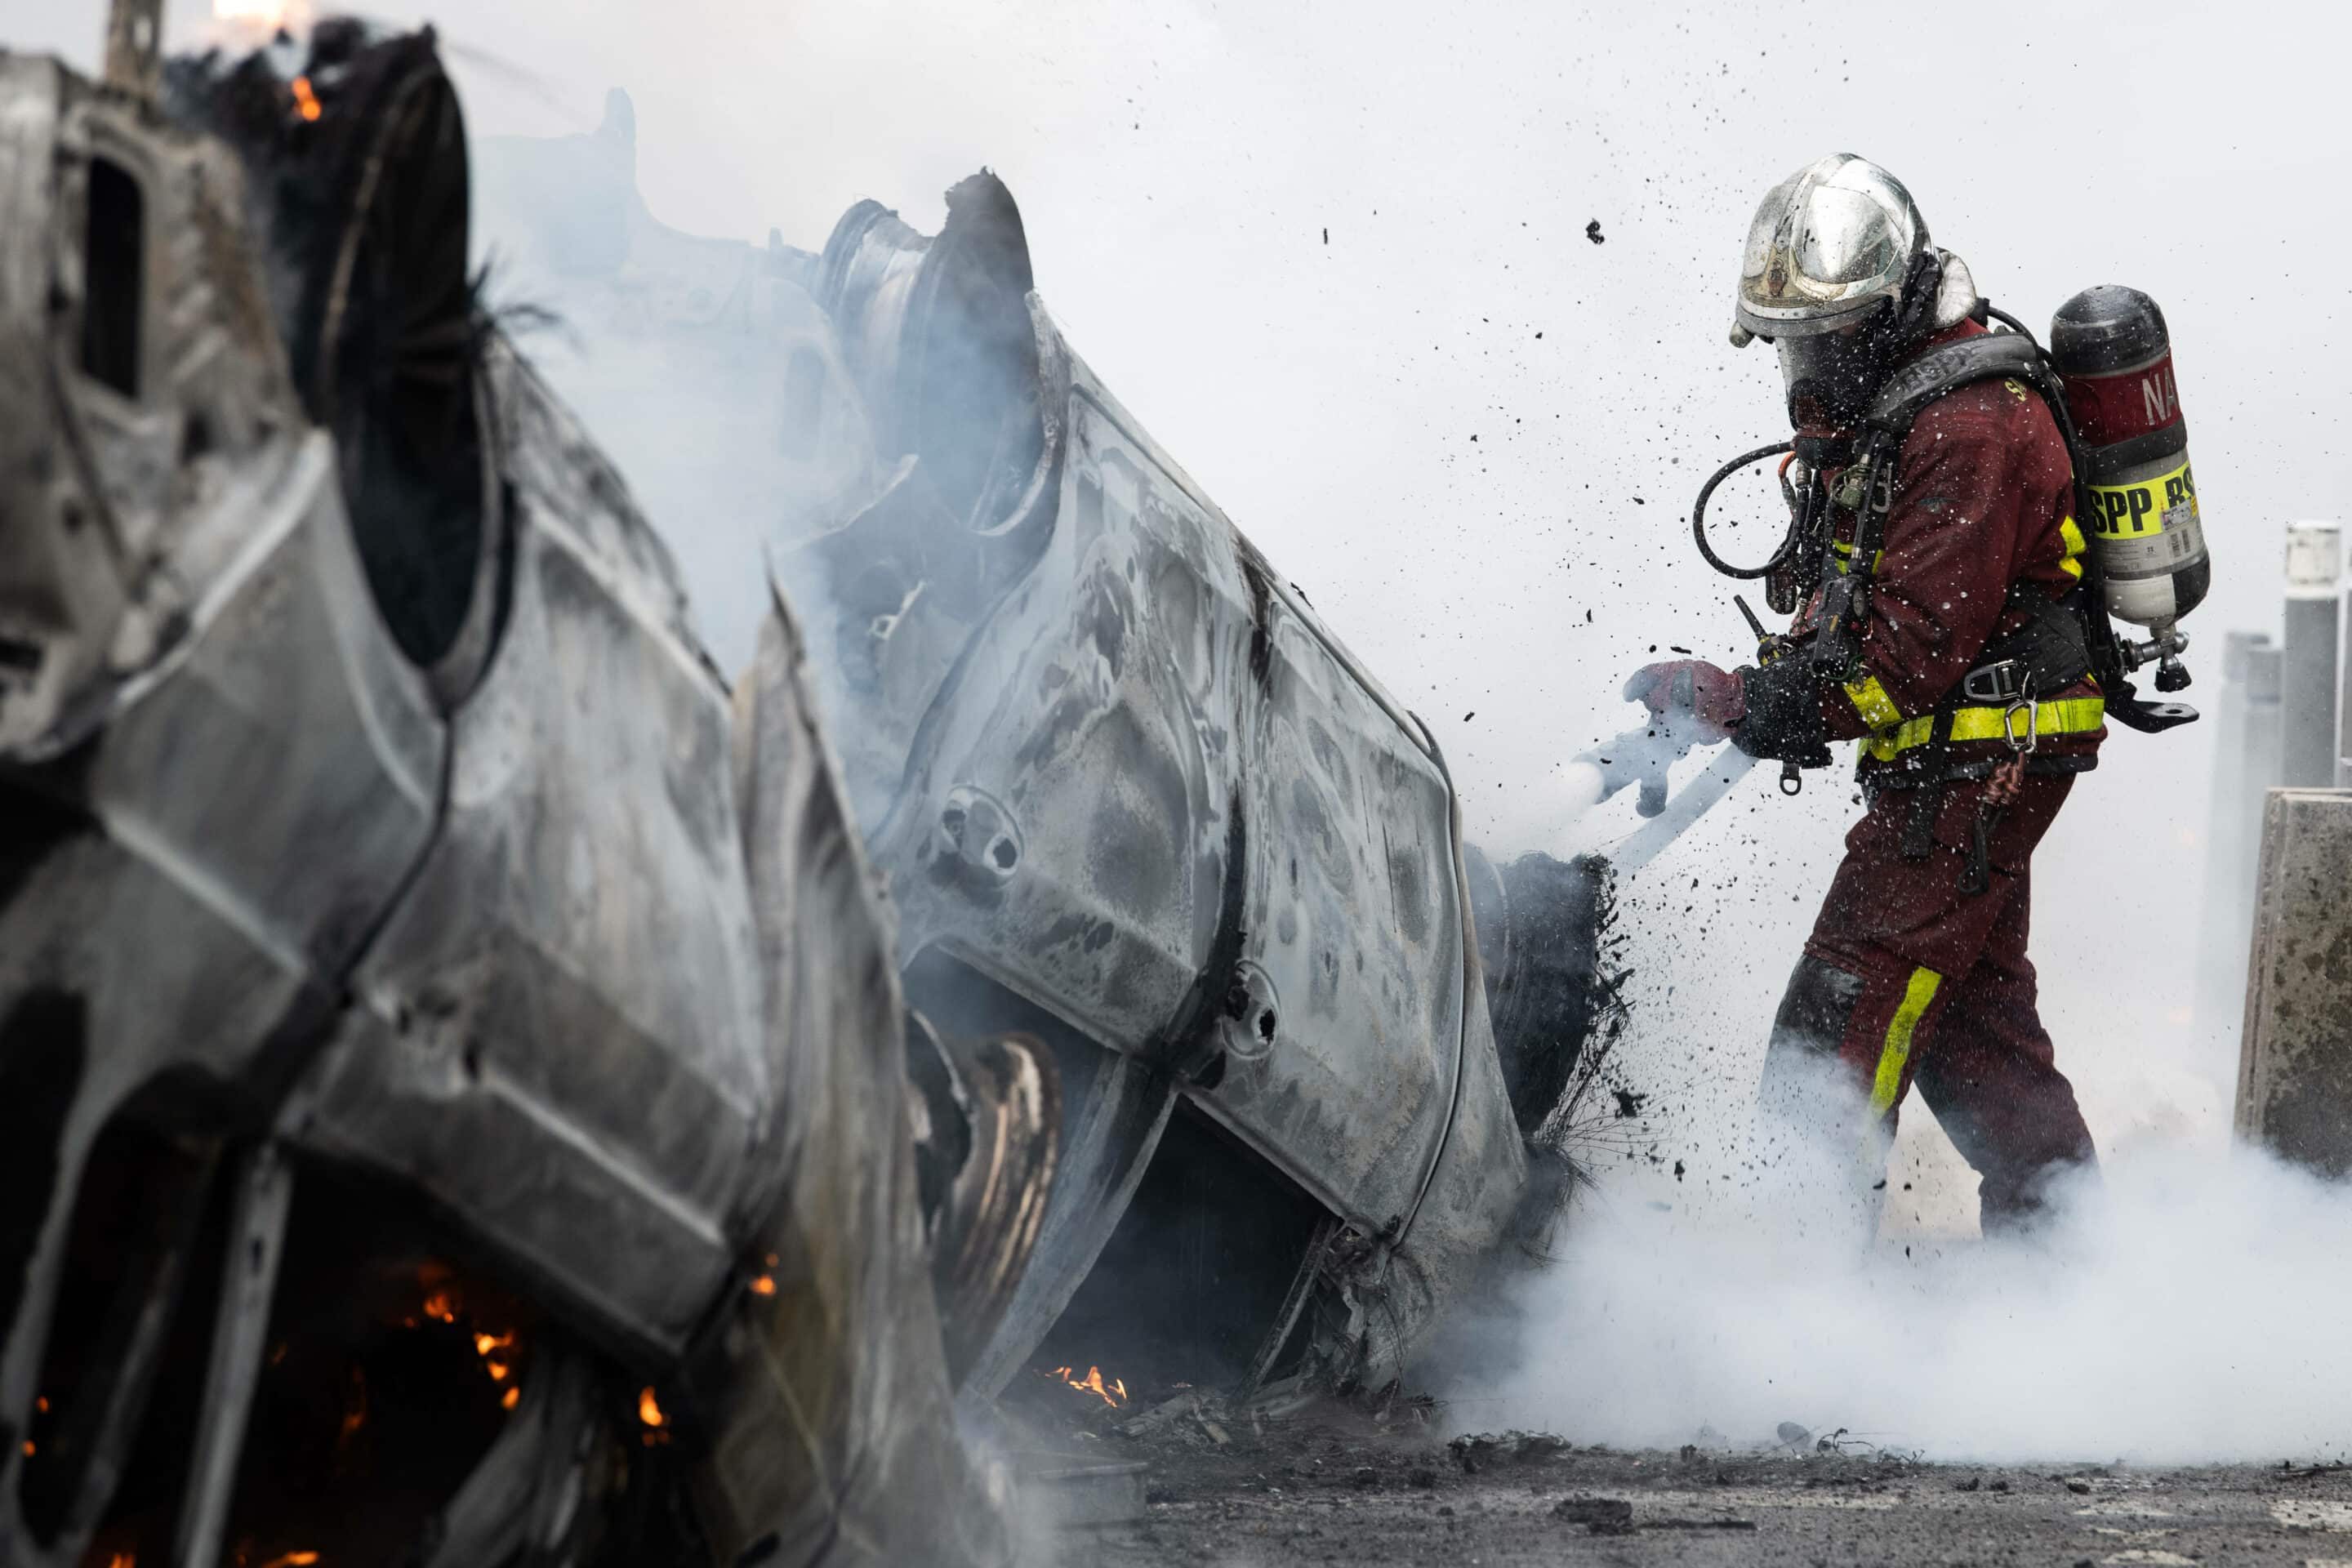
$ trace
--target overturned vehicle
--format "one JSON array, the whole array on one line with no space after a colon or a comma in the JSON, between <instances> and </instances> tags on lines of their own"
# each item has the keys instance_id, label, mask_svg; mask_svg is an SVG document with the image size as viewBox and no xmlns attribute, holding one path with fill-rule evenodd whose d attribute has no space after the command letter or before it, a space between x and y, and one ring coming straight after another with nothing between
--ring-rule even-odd
<instances>
[{"instance_id":1,"label":"overturned vehicle","mask_svg":"<svg viewBox=\"0 0 2352 1568\"><path fill-rule=\"evenodd\" d=\"M0 54L0 1559L12 1563L1003 1562L1011 1481L956 1424L1040 1355L1247 1390L1343 1390L1391 1382L1526 1201L1528 1152L1592 1019L1594 878L1490 869L1461 846L1452 788L1434 748L1069 353L1033 294L1017 216L994 181L967 184L936 241L861 206L818 258L776 247L735 259L786 405L787 502L816 523L778 562L809 622L772 595L731 680L698 638L669 542L483 303L467 266L473 174L457 102L432 41L338 24L243 59L157 60L152 5L119 5L106 81Z\"/></svg>"},{"instance_id":2,"label":"overturned vehicle","mask_svg":"<svg viewBox=\"0 0 2352 1568\"><path fill-rule=\"evenodd\" d=\"M849 468L869 489L781 558L811 626L835 736L872 853L889 877L909 998L929 1016L967 1034L1019 1030L1051 1043L1064 1104L1062 1174L1012 1307L987 1344L973 1348L969 1389L993 1392L1020 1367L1113 1367L1140 1388L1173 1380L1243 1391L1347 1390L1389 1384L1513 1222L1528 1184L1525 1139L1556 1100L1591 1018L1538 1018L1515 992L1506 1021L1515 1050L1498 1056L1478 937L1483 924L1499 975L1515 946L1504 879L1464 846L1454 784L1431 731L1383 689L1072 351L1036 295L1022 225L1006 187L983 173L950 192L944 228L923 237L872 202L841 219L821 255L778 253L774 286L807 290L816 310L776 310L778 369L817 428L864 434L872 455ZM1523 902L1515 944L1591 941L1590 871L1546 880L1533 865L1513 878ZM1589 986L1556 987L1550 1004L1591 1007ZM840 438L823 490L840 496Z\"/></svg>"},{"instance_id":3,"label":"overturned vehicle","mask_svg":"<svg viewBox=\"0 0 2352 1568\"><path fill-rule=\"evenodd\" d=\"M591 352L556 358L549 373L594 419L660 517L709 519L714 468L747 504L811 634L812 663L870 852L889 879L908 991L927 1016L969 1034L1014 1029L1050 1044L1063 1080L1063 1163L1036 1256L989 1340L957 1346L968 1394L992 1394L1022 1368L1097 1367L1134 1390L1179 1380L1243 1390L1377 1388L1391 1381L1528 1194L1530 1144L1558 1105L1606 1002L1595 938L1604 896L1600 868L1532 858L1498 868L1462 841L1457 797L1438 746L1078 357L1044 305L1013 195L986 172L948 192L942 231L927 237L870 200L845 213L821 250L696 239L660 224L635 186L634 108L616 91L592 135L489 141L481 151L484 219L521 296L549 308ZM722 556L705 586L722 602L731 569ZM657 366L661 410L641 390Z\"/></svg>"}]
</instances>

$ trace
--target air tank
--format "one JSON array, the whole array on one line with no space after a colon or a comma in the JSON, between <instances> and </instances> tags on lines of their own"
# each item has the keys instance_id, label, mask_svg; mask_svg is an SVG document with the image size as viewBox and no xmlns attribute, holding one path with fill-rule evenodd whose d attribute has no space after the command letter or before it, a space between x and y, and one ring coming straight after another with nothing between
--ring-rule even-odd
<instances>
[{"instance_id":1,"label":"air tank","mask_svg":"<svg viewBox=\"0 0 2352 1568\"><path fill-rule=\"evenodd\" d=\"M2120 285L2101 285L2080 292L2057 310L2052 324L2049 353L2064 383L2069 407L2086 453L2092 544L2104 574L2107 608L2113 618L2152 628L2161 638L2207 595L2210 574L2167 327L2159 306L2147 294Z\"/></svg>"}]
</instances>

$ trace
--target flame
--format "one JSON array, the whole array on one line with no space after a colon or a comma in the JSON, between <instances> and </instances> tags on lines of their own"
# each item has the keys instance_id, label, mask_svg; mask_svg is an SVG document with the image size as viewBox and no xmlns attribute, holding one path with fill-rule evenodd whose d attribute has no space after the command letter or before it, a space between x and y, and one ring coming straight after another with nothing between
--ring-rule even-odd
<instances>
[{"instance_id":1,"label":"flame","mask_svg":"<svg viewBox=\"0 0 2352 1568\"><path fill-rule=\"evenodd\" d=\"M641 1391L638 1406L639 1416L644 1425L651 1428L660 1428L666 1425L667 1417L657 1403L654 1389L648 1385Z\"/></svg>"},{"instance_id":2,"label":"flame","mask_svg":"<svg viewBox=\"0 0 2352 1568\"><path fill-rule=\"evenodd\" d=\"M321 117L322 108L307 76L297 76L290 83L299 115L304 121L316 121Z\"/></svg>"},{"instance_id":3,"label":"flame","mask_svg":"<svg viewBox=\"0 0 2352 1568\"><path fill-rule=\"evenodd\" d=\"M756 1277L750 1281L749 1289L755 1295L762 1297L772 1297L777 1289L773 1278L764 1274Z\"/></svg>"},{"instance_id":4,"label":"flame","mask_svg":"<svg viewBox=\"0 0 2352 1568\"><path fill-rule=\"evenodd\" d=\"M488 1359L492 1351L510 1346L515 1339L511 1331L503 1334L494 1335L478 1331L474 1336L475 1345L478 1355Z\"/></svg>"},{"instance_id":5,"label":"flame","mask_svg":"<svg viewBox=\"0 0 2352 1568\"><path fill-rule=\"evenodd\" d=\"M351 1371L345 1407L340 1422L339 1443L347 1444L363 1426L367 1418L369 1406L369 1392L364 1372L355 1364Z\"/></svg>"},{"instance_id":6,"label":"flame","mask_svg":"<svg viewBox=\"0 0 2352 1568\"><path fill-rule=\"evenodd\" d=\"M110 1554L107 1568L135 1568L136 1562L135 1553L118 1552Z\"/></svg>"},{"instance_id":7,"label":"flame","mask_svg":"<svg viewBox=\"0 0 2352 1568\"><path fill-rule=\"evenodd\" d=\"M309 1568L320 1561L320 1553L314 1550L301 1550L286 1552L262 1564L260 1568Z\"/></svg>"},{"instance_id":8,"label":"flame","mask_svg":"<svg viewBox=\"0 0 2352 1568\"><path fill-rule=\"evenodd\" d=\"M512 1411L520 1402L520 1391L519 1387L509 1386L501 1397L500 1405L503 1410Z\"/></svg>"},{"instance_id":9,"label":"flame","mask_svg":"<svg viewBox=\"0 0 2352 1568\"><path fill-rule=\"evenodd\" d=\"M445 1323L455 1324L457 1313L457 1298L453 1291L446 1288L436 1288L427 1294L423 1303L422 1310L425 1316Z\"/></svg>"},{"instance_id":10,"label":"flame","mask_svg":"<svg viewBox=\"0 0 2352 1568\"><path fill-rule=\"evenodd\" d=\"M1071 1388L1096 1394L1114 1408L1123 1406L1128 1397L1123 1380L1114 1378L1106 1383L1097 1367L1090 1365L1087 1375L1082 1379L1076 1376L1073 1368L1066 1366L1054 1369L1050 1374L1062 1380Z\"/></svg>"}]
</instances>

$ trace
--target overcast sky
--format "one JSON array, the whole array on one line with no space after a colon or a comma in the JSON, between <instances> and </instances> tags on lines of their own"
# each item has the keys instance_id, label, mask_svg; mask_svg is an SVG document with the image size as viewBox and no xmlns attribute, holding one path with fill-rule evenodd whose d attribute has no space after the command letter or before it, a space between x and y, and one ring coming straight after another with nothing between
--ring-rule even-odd
<instances>
[{"instance_id":1,"label":"overcast sky","mask_svg":"<svg viewBox=\"0 0 2352 1568\"><path fill-rule=\"evenodd\" d=\"M641 185L659 218L690 231L819 247L842 207L871 195L931 230L950 182L987 163L1021 202L1043 295L1078 351L1402 699L1432 720L1481 832L1524 838L1555 761L1630 721L1614 692L1627 669L1674 643L1735 662L1741 622L1686 538L1691 494L1717 461L1786 432L1769 351L1727 346L1731 281L1748 216L1767 185L1826 151L1854 150L1891 166L1993 299L2036 325L2079 287L2125 281L2155 294L2170 320L2215 569L2214 597L2193 619L2200 700L2218 694L2221 631L2275 627L2282 522L2339 510L2345 317L2344 8L2148 3L1652 5L1053 4L1003 0L475 1L379 14L441 23L477 134L591 130L609 86L635 99ZM2037 861L2036 942L2052 1024L2105 1144L2171 1112L2211 1131L2225 1122L2235 1039L2199 1044L2188 1021L2210 746L2206 725L2162 741L2117 731ZM1634 1047L1668 1100L1748 1088L1772 1007L1853 810L1840 774L1787 803L1762 778L1629 887L1647 1007ZM0 38L95 58L100 0L0 0ZM173 32L193 38L209 11L173 0Z\"/></svg>"}]
</instances>

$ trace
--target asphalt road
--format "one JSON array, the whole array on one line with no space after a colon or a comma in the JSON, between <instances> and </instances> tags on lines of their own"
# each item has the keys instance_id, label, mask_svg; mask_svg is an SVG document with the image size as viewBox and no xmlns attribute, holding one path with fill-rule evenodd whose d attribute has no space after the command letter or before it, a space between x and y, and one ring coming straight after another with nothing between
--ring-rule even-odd
<instances>
[{"instance_id":1,"label":"asphalt road","mask_svg":"<svg viewBox=\"0 0 2352 1568\"><path fill-rule=\"evenodd\" d=\"M1402 1432L1352 1412L1327 1411L1279 1422L1216 1416L1217 1441L1195 1420L1141 1442L1108 1431L1078 1441L1106 1460L1147 1462L1144 1518L1125 1525L1060 1531L1058 1568L1202 1563L1242 1568L1311 1563L1428 1563L1466 1568L1536 1565L1946 1563L2294 1565L2297 1568L2352 1568L2352 1468L2227 1468L2131 1471L2099 1466L2012 1468L1926 1465L1889 1457L1792 1448L1764 1455L1644 1453L1540 1447L1518 1454L1463 1452L1406 1412Z\"/></svg>"}]
</instances>

